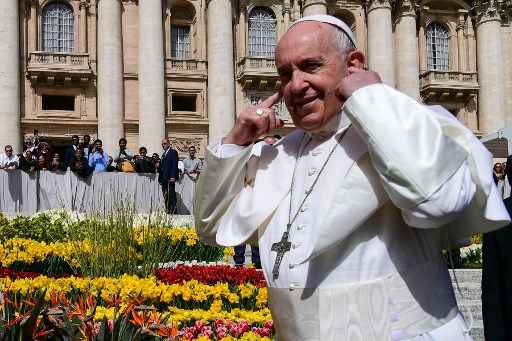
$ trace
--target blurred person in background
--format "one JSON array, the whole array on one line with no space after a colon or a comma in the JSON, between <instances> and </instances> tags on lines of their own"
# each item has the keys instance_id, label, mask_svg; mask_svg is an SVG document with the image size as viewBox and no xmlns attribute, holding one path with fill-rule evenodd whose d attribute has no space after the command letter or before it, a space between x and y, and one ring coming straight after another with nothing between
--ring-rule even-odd
<instances>
[{"instance_id":1,"label":"blurred person in background","mask_svg":"<svg viewBox=\"0 0 512 341\"><path fill-rule=\"evenodd\" d=\"M77 175L77 176L82 178L86 178L90 175L92 171L90 167L89 166L88 160L84 155L84 151L80 148L76 150L76 151L70 167L71 171Z\"/></svg>"},{"instance_id":2,"label":"blurred person in background","mask_svg":"<svg viewBox=\"0 0 512 341\"><path fill-rule=\"evenodd\" d=\"M103 149L101 140L97 139L94 143L94 150L93 154L89 156L88 163L90 168L92 168L93 172L98 173L107 171L107 168L109 164L109 157L107 153Z\"/></svg>"},{"instance_id":3,"label":"blurred person in background","mask_svg":"<svg viewBox=\"0 0 512 341\"><path fill-rule=\"evenodd\" d=\"M19 155L19 168L23 170L25 172L30 173L34 172L37 168L37 160L30 149L26 149L24 153Z\"/></svg>"},{"instance_id":4,"label":"blurred person in background","mask_svg":"<svg viewBox=\"0 0 512 341\"><path fill-rule=\"evenodd\" d=\"M152 158L148 157L147 154L147 148L143 146L139 148L139 155L134 156L135 162L135 169L137 173L155 173L155 166Z\"/></svg>"},{"instance_id":5,"label":"blurred person in background","mask_svg":"<svg viewBox=\"0 0 512 341\"><path fill-rule=\"evenodd\" d=\"M67 169L70 165L73 158L74 158L75 152L79 147L80 143L79 136L77 135L73 135L71 139L71 144L66 148L64 156L64 167Z\"/></svg>"},{"instance_id":6,"label":"blurred person in background","mask_svg":"<svg viewBox=\"0 0 512 341\"><path fill-rule=\"evenodd\" d=\"M64 171L68 168L61 162L60 154L56 153L54 153L52 160L49 167L51 171ZM74 156L73 157L70 162L71 165L71 163ZM79 150L79 148L76 149Z\"/></svg>"},{"instance_id":7,"label":"blurred person in background","mask_svg":"<svg viewBox=\"0 0 512 341\"><path fill-rule=\"evenodd\" d=\"M158 173L160 167L160 163L161 161L160 157L158 153L153 153L152 157L151 158L155 167L155 169Z\"/></svg>"},{"instance_id":8,"label":"blurred person in background","mask_svg":"<svg viewBox=\"0 0 512 341\"><path fill-rule=\"evenodd\" d=\"M93 149L93 147L91 144L91 139L90 135L87 135L87 134L83 136L82 148L84 153L84 157L88 158Z\"/></svg>"},{"instance_id":9,"label":"blurred person in background","mask_svg":"<svg viewBox=\"0 0 512 341\"><path fill-rule=\"evenodd\" d=\"M113 158L113 165L117 171L127 172L131 172L135 171L134 166L130 162L133 158L133 153L127 149L127 140L123 137L118 141L119 148L118 152Z\"/></svg>"},{"instance_id":10,"label":"blurred person in background","mask_svg":"<svg viewBox=\"0 0 512 341\"><path fill-rule=\"evenodd\" d=\"M17 169L19 165L19 159L18 155L15 155L13 151L13 147L10 145L6 145L4 149L4 153L0 154L0 169L4 169L8 170Z\"/></svg>"},{"instance_id":11,"label":"blurred person in background","mask_svg":"<svg viewBox=\"0 0 512 341\"><path fill-rule=\"evenodd\" d=\"M202 161L196 157L196 150L195 146L190 146L189 149L189 157L183 160L184 171L183 171L185 175L187 175L191 180L195 182L198 178L202 169Z\"/></svg>"},{"instance_id":12,"label":"blurred person in background","mask_svg":"<svg viewBox=\"0 0 512 341\"><path fill-rule=\"evenodd\" d=\"M46 159L44 155L40 155L37 160L37 170L40 171L45 170L49 170L49 163L47 159Z\"/></svg>"}]
</instances>

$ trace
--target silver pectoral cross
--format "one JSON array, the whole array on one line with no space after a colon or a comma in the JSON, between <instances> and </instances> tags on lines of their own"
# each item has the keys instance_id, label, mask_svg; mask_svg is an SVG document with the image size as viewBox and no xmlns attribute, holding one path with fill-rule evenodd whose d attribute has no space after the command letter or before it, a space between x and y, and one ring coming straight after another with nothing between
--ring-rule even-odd
<instances>
[{"instance_id":1,"label":"silver pectoral cross","mask_svg":"<svg viewBox=\"0 0 512 341\"><path fill-rule=\"evenodd\" d=\"M280 241L272 244L271 251L276 252L278 252L277 253L272 273L273 275L273 279L274 281L278 279L279 275L279 271L280 267L283 257L286 252L290 251L291 247L291 242L288 241L289 229L289 225L287 231L284 232Z\"/></svg>"}]
</instances>

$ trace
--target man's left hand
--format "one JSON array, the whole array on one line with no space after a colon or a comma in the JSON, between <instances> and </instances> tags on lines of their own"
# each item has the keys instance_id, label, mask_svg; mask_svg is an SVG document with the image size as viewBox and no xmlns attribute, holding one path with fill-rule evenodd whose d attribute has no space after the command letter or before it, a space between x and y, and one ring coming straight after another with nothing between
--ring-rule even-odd
<instances>
[{"instance_id":1,"label":"man's left hand","mask_svg":"<svg viewBox=\"0 0 512 341\"><path fill-rule=\"evenodd\" d=\"M348 75L342 79L338 85L336 92L336 95L344 102L356 91L364 87L375 84L382 83L382 81L378 73L371 71L365 70L355 67L348 67Z\"/></svg>"}]
</instances>

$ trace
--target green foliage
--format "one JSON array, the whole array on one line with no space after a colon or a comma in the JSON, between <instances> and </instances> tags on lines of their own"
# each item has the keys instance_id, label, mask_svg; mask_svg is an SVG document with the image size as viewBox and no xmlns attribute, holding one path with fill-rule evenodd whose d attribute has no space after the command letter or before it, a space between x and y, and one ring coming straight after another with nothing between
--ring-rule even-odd
<instances>
[{"instance_id":1,"label":"green foliage","mask_svg":"<svg viewBox=\"0 0 512 341\"><path fill-rule=\"evenodd\" d=\"M16 237L21 238L32 239L37 241L46 242L64 241L69 240L69 228L71 227L68 223L70 217L66 212L62 211L63 212L51 213L40 213L31 217L19 216L9 220L2 216L0 219L0 240L4 240Z\"/></svg>"}]
</instances>

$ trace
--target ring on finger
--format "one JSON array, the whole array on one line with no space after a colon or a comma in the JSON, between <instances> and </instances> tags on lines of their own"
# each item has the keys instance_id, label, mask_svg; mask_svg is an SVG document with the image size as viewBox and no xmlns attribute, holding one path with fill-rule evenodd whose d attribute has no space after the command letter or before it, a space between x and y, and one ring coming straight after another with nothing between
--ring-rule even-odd
<instances>
[{"instance_id":1,"label":"ring on finger","mask_svg":"<svg viewBox=\"0 0 512 341\"><path fill-rule=\"evenodd\" d=\"M260 108L258 108L255 113L256 113L256 115L261 117L264 113L264 110Z\"/></svg>"}]
</instances>

